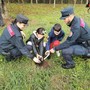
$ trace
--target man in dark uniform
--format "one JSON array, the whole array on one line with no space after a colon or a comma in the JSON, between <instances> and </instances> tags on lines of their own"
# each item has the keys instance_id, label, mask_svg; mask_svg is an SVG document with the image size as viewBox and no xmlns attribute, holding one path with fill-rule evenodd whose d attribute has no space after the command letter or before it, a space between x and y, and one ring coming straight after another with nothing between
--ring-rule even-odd
<instances>
[{"instance_id":1,"label":"man in dark uniform","mask_svg":"<svg viewBox=\"0 0 90 90\"><path fill-rule=\"evenodd\" d=\"M65 42L64 42L58 46L50 50L52 54L53 52L54 54L55 49L56 51L58 50L62 50L62 55L65 60L66 63L61 65L63 66L62 67L66 69L73 68L75 67L75 64L72 58L73 55L87 55L85 56L89 55L90 41L90 29L87 24L83 21L84 20L80 18L75 16L74 14L73 7L70 6L66 8L61 11L62 16L61 17L62 21L63 19L64 21L70 28L70 34L67 38Z\"/></svg>"},{"instance_id":2,"label":"man in dark uniform","mask_svg":"<svg viewBox=\"0 0 90 90\"><path fill-rule=\"evenodd\" d=\"M21 14L18 14L16 18L12 24L6 27L2 34L0 38L0 54L5 55L6 56L6 60L11 61L11 60L19 57L23 55L24 55L32 59L33 59L33 56L29 51L23 41L23 38L21 32L25 27L26 26L28 22L28 18Z\"/></svg>"}]
</instances>

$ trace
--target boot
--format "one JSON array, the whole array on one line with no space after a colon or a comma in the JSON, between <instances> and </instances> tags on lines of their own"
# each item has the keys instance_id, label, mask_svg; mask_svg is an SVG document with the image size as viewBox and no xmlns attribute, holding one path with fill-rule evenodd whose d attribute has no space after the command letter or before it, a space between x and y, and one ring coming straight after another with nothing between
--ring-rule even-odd
<instances>
[{"instance_id":1,"label":"boot","mask_svg":"<svg viewBox=\"0 0 90 90\"><path fill-rule=\"evenodd\" d=\"M71 69L75 67L75 64L69 64L65 63L67 64L62 64L62 68L66 69L70 69L71 67Z\"/></svg>"},{"instance_id":2,"label":"boot","mask_svg":"<svg viewBox=\"0 0 90 90\"><path fill-rule=\"evenodd\" d=\"M67 69L74 68L75 66L74 61L73 63L72 56L70 55L63 55L64 60L65 58L66 63L64 64L62 64L62 68Z\"/></svg>"}]
</instances>

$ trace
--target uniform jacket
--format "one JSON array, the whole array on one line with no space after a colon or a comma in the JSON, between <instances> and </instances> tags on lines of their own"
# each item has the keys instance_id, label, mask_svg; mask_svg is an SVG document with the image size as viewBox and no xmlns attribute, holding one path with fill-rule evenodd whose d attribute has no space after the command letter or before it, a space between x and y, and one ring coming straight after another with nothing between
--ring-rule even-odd
<instances>
[{"instance_id":1,"label":"uniform jacket","mask_svg":"<svg viewBox=\"0 0 90 90\"><path fill-rule=\"evenodd\" d=\"M82 44L83 46L82 42L84 42L90 40L90 29L87 24L82 20L84 19L80 19L80 18L75 16L73 20L72 21L69 26L70 26L71 30L70 29L71 32L69 37L68 35L68 37L65 42L64 42L58 46L54 48L56 49L54 50L60 50L66 48L67 48L72 45L76 44L80 44L81 45Z\"/></svg>"},{"instance_id":2,"label":"uniform jacket","mask_svg":"<svg viewBox=\"0 0 90 90\"><path fill-rule=\"evenodd\" d=\"M56 40L62 41L63 37L64 39L65 34L63 30L62 29L59 35L55 35L54 33L54 30L53 27L48 35L48 41L46 45L46 50L49 50L50 48L50 44Z\"/></svg>"},{"instance_id":3,"label":"uniform jacket","mask_svg":"<svg viewBox=\"0 0 90 90\"><path fill-rule=\"evenodd\" d=\"M43 43L44 37L40 39L37 37L36 32L35 30L32 35L31 33L31 35L30 38L25 42L28 43L30 41L32 44L33 50L35 55L37 54L41 54L39 55L43 56L44 46L43 48Z\"/></svg>"},{"instance_id":4,"label":"uniform jacket","mask_svg":"<svg viewBox=\"0 0 90 90\"><path fill-rule=\"evenodd\" d=\"M2 34L0 38L0 48L6 52L11 52L9 51L15 48L19 48L17 49L24 55L29 56L27 57L32 58L32 56L30 54L23 41L23 39L19 29L15 24L12 24L10 25L12 29L11 34L9 31L7 27L5 29Z\"/></svg>"}]
</instances>

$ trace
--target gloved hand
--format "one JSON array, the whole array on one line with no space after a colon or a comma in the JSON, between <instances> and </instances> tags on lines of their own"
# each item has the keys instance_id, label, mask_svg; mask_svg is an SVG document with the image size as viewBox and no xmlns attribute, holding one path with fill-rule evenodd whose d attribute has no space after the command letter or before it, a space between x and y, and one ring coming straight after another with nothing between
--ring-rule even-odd
<instances>
[{"instance_id":1,"label":"gloved hand","mask_svg":"<svg viewBox=\"0 0 90 90\"><path fill-rule=\"evenodd\" d=\"M43 61L44 60L42 56L38 54L37 53L37 58L41 61Z\"/></svg>"},{"instance_id":2,"label":"gloved hand","mask_svg":"<svg viewBox=\"0 0 90 90\"><path fill-rule=\"evenodd\" d=\"M33 60L35 63L40 64L41 62L38 58L34 57Z\"/></svg>"},{"instance_id":3,"label":"gloved hand","mask_svg":"<svg viewBox=\"0 0 90 90\"><path fill-rule=\"evenodd\" d=\"M49 55L50 53L50 51L48 49L45 53L45 55Z\"/></svg>"}]
</instances>

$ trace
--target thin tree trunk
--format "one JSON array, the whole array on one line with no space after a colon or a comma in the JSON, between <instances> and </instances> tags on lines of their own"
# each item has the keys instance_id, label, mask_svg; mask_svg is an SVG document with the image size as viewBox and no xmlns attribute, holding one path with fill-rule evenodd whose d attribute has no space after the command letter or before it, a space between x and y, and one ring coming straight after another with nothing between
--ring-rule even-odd
<instances>
[{"instance_id":1,"label":"thin tree trunk","mask_svg":"<svg viewBox=\"0 0 90 90\"><path fill-rule=\"evenodd\" d=\"M74 0L74 3L73 4L75 5L77 1L78 0Z\"/></svg>"},{"instance_id":2,"label":"thin tree trunk","mask_svg":"<svg viewBox=\"0 0 90 90\"><path fill-rule=\"evenodd\" d=\"M89 0L86 0L86 4L88 4Z\"/></svg>"},{"instance_id":3,"label":"thin tree trunk","mask_svg":"<svg viewBox=\"0 0 90 90\"><path fill-rule=\"evenodd\" d=\"M49 0L49 4L51 4L51 0Z\"/></svg>"},{"instance_id":4,"label":"thin tree trunk","mask_svg":"<svg viewBox=\"0 0 90 90\"><path fill-rule=\"evenodd\" d=\"M18 0L18 3L20 3L20 0Z\"/></svg>"},{"instance_id":5,"label":"thin tree trunk","mask_svg":"<svg viewBox=\"0 0 90 90\"><path fill-rule=\"evenodd\" d=\"M45 3L45 0L43 0L43 3Z\"/></svg>"},{"instance_id":6,"label":"thin tree trunk","mask_svg":"<svg viewBox=\"0 0 90 90\"><path fill-rule=\"evenodd\" d=\"M38 4L38 0L36 0L36 4Z\"/></svg>"},{"instance_id":7,"label":"thin tree trunk","mask_svg":"<svg viewBox=\"0 0 90 90\"><path fill-rule=\"evenodd\" d=\"M20 0L22 1L23 4L24 2L24 0Z\"/></svg>"},{"instance_id":8,"label":"thin tree trunk","mask_svg":"<svg viewBox=\"0 0 90 90\"><path fill-rule=\"evenodd\" d=\"M33 0L31 0L31 4L33 4Z\"/></svg>"},{"instance_id":9,"label":"thin tree trunk","mask_svg":"<svg viewBox=\"0 0 90 90\"><path fill-rule=\"evenodd\" d=\"M61 0L61 4L63 4L63 0Z\"/></svg>"},{"instance_id":10,"label":"thin tree trunk","mask_svg":"<svg viewBox=\"0 0 90 90\"><path fill-rule=\"evenodd\" d=\"M55 9L56 0L54 0L54 7Z\"/></svg>"},{"instance_id":11,"label":"thin tree trunk","mask_svg":"<svg viewBox=\"0 0 90 90\"><path fill-rule=\"evenodd\" d=\"M81 5L83 1L84 0L81 0Z\"/></svg>"},{"instance_id":12,"label":"thin tree trunk","mask_svg":"<svg viewBox=\"0 0 90 90\"><path fill-rule=\"evenodd\" d=\"M9 1L7 1L9 5L10 1L8 0Z\"/></svg>"},{"instance_id":13,"label":"thin tree trunk","mask_svg":"<svg viewBox=\"0 0 90 90\"><path fill-rule=\"evenodd\" d=\"M1 0L1 6L2 12L4 15L5 11L5 4L4 0Z\"/></svg>"},{"instance_id":14,"label":"thin tree trunk","mask_svg":"<svg viewBox=\"0 0 90 90\"><path fill-rule=\"evenodd\" d=\"M3 1L2 12L2 14L3 18L7 18L8 16L8 12L6 6L6 2L5 4L4 0Z\"/></svg>"}]
</instances>

